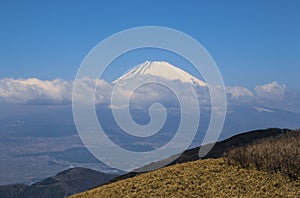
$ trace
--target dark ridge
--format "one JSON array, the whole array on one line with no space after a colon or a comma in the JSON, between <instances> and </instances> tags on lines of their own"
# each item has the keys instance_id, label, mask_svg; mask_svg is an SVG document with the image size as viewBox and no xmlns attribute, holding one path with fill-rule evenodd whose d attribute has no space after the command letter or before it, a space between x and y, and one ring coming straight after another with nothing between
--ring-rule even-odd
<instances>
[{"instance_id":1,"label":"dark ridge","mask_svg":"<svg viewBox=\"0 0 300 198\"><path fill-rule=\"evenodd\" d=\"M234 147L238 147L240 146L249 144L261 139L277 136L292 130L287 129L271 128L268 129L251 131L239 134L231 137L227 139L216 143L209 153L200 159L217 158L222 157L222 155L230 149ZM185 151L182 155L170 164L169 165L175 164L178 163L182 163L190 161L194 161L199 159L199 151L200 147L196 147L196 148ZM205 144L204 147L206 146Z\"/></svg>"},{"instance_id":2,"label":"dark ridge","mask_svg":"<svg viewBox=\"0 0 300 198\"><path fill-rule=\"evenodd\" d=\"M0 186L0 197L21 198L39 198L41 197L46 198L50 198L54 197L57 198L64 197L81 192L85 191L100 185L109 181L118 176L114 174L108 174L85 168L73 168L63 171L52 177L47 178L43 180L32 185L27 185L19 184Z\"/></svg>"}]
</instances>

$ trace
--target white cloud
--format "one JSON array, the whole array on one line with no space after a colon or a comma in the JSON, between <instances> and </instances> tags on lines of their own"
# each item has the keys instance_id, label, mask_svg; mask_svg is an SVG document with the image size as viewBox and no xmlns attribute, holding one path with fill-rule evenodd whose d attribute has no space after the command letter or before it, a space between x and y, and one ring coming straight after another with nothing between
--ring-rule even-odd
<instances>
[{"instance_id":1,"label":"white cloud","mask_svg":"<svg viewBox=\"0 0 300 198\"><path fill-rule=\"evenodd\" d=\"M191 94L188 90L187 84L182 83L178 81L172 81L172 87L167 87L168 83L165 81L157 79L157 81L151 81L151 83L144 83L148 81L145 79L135 79L134 84L142 84L138 88L133 91L130 88L131 84L122 85L115 88L114 102L111 108L114 109L125 107L128 107L128 98L130 102L130 107L143 109L148 107L152 104L158 102L167 105L171 108L172 107L178 106L178 99L180 98L189 100L188 103L192 102L191 98Z\"/></svg>"},{"instance_id":2,"label":"white cloud","mask_svg":"<svg viewBox=\"0 0 300 198\"><path fill-rule=\"evenodd\" d=\"M71 104L72 98L73 82L61 79L47 80L41 80L36 78L20 79L5 78L0 80L0 103L27 104ZM250 90L244 87L235 86L231 87L226 87L227 98L230 105L245 103L254 105L259 104L267 105L269 107L278 107L282 104L284 104L284 100L289 92L286 89L286 85L273 82L268 84L256 86L253 91ZM126 98L130 97L130 105L141 106L147 106L155 102L169 103L170 108L178 103L177 99L172 90L166 90L164 86L152 85L152 84L141 87L133 93L126 88L126 86L117 88L117 97L122 101ZM96 104L110 104L113 85L112 84L103 80L84 78L79 81L80 85L79 96L82 100L86 99L86 93L93 91L97 82L97 87L95 95L95 100ZM204 106L210 105L210 94L207 87L197 87L195 91L197 97L202 107ZM176 86L178 91L177 96L179 97L183 96L188 100L192 95L186 95L187 85L178 82L174 82L173 86ZM289 100L289 109L294 108L293 104ZM123 108L127 106L118 107L112 104L111 108ZM296 100L294 95L292 100Z\"/></svg>"},{"instance_id":3,"label":"white cloud","mask_svg":"<svg viewBox=\"0 0 300 198\"><path fill-rule=\"evenodd\" d=\"M45 103L55 104L59 104L67 102L70 100L71 92L69 91L72 87L71 82L65 81L60 79L56 79L49 81L43 81L36 78L20 79L4 78L6 79L0 79L0 99L6 103L15 103L19 104L32 103L44 104Z\"/></svg>"},{"instance_id":4,"label":"white cloud","mask_svg":"<svg viewBox=\"0 0 300 198\"><path fill-rule=\"evenodd\" d=\"M255 87L254 91L256 96L259 101L279 101L283 100L285 95L286 89L286 85L284 84L279 84L278 82L274 81L274 82L264 85L260 85Z\"/></svg>"},{"instance_id":5,"label":"white cloud","mask_svg":"<svg viewBox=\"0 0 300 198\"><path fill-rule=\"evenodd\" d=\"M72 98L73 82L60 79L48 80L41 80L36 78L20 79L5 78L0 80L0 100L2 103L25 104L60 104L71 103ZM98 83L96 95L96 103L102 103L109 100L108 99L110 95L111 85L103 80L95 80L86 78L79 81L83 85L80 87L81 96L84 100L85 95L83 94L87 91L93 91L95 83Z\"/></svg>"},{"instance_id":6,"label":"white cloud","mask_svg":"<svg viewBox=\"0 0 300 198\"><path fill-rule=\"evenodd\" d=\"M228 99L240 102L248 102L252 101L252 100L254 96L253 92L252 92L248 89L243 87L235 86L233 87L226 87L226 91Z\"/></svg>"}]
</instances>

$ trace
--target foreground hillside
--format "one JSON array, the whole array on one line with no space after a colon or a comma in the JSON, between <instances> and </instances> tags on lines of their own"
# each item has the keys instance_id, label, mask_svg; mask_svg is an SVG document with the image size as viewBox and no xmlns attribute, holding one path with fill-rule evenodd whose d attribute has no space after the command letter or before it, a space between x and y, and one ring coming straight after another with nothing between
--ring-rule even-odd
<instances>
[{"instance_id":1,"label":"foreground hillside","mask_svg":"<svg viewBox=\"0 0 300 198\"><path fill-rule=\"evenodd\" d=\"M261 171L244 169L239 166L229 165L221 158L217 159L209 159L179 164L136 176L136 177L123 180L96 188L86 192L73 196L73 198L98 197L241 197L300 197L300 180L291 180L287 177L277 173L272 174Z\"/></svg>"},{"instance_id":2,"label":"foreground hillside","mask_svg":"<svg viewBox=\"0 0 300 198\"><path fill-rule=\"evenodd\" d=\"M300 139L299 131L293 131L286 129L269 128L271 129L259 130L253 131L236 135L228 139L216 143L212 150L202 159L213 158L219 158L225 155L229 164L239 165L246 168L255 168L259 170L264 170L268 172L280 172L293 178L297 178L300 173L300 160L293 160L299 158ZM141 173L133 172L120 176L102 173L82 168L76 168L61 172L55 176L46 179L32 185L17 184L0 186L0 197L22 198L31 197L29 198L40 197L63 197L88 190L96 186L100 186L104 183L111 183L133 177ZM186 151L173 162L169 165L194 161L199 159L199 147ZM152 169L156 167L160 167L160 160L143 167L143 170ZM257 164L257 158L261 163ZM266 156L261 154L266 152ZM268 161L273 163L263 163ZM277 166L268 166L273 164ZM243 153L243 157L239 156ZM162 182L165 179L161 178ZM257 153L257 155L252 154Z\"/></svg>"},{"instance_id":3,"label":"foreground hillside","mask_svg":"<svg viewBox=\"0 0 300 198\"><path fill-rule=\"evenodd\" d=\"M242 133L234 136L224 140L216 143L213 148L209 151L207 155L200 159L216 158L220 158L231 149L241 147L247 145L252 144L260 140L263 140L267 138L278 137L290 132L291 130L287 129L271 128L266 129L258 130ZM174 161L168 165L171 165L193 161L199 160L199 151L200 147L196 147L185 151ZM137 175L141 172L147 172L147 171L157 169L157 167L162 167L161 163L162 164L166 164L164 160L160 161L151 163L150 164L138 169L140 172L130 172L126 174L117 177L110 182L113 182L133 177ZM207 144L203 147L208 146Z\"/></svg>"}]
</instances>

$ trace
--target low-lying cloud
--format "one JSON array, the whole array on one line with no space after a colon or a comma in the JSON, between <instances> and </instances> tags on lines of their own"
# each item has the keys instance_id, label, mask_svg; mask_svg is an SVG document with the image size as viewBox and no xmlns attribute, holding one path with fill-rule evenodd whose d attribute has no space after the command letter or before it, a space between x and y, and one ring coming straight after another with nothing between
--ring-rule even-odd
<instances>
[{"instance_id":1,"label":"low-lying cloud","mask_svg":"<svg viewBox=\"0 0 300 198\"><path fill-rule=\"evenodd\" d=\"M277 83L276 81L265 85L256 86L254 89L256 95L258 99L263 101L267 99L268 100L277 101L281 101L284 99L286 91L286 85Z\"/></svg>"},{"instance_id":2,"label":"low-lying cloud","mask_svg":"<svg viewBox=\"0 0 300 198\"><path fill-rule=\"evenodd\" d=\"M231 101L235 101L240 103L249 102L253 101L255 96L253 92L248 89L244 87L235 86L233 87L227 86L229 87L226 87L227 98Z\"/></svg>"},{"instance_id":3,"label":"low-lying cloud","mask_svg":"<svg viewBox=\"0 0 300 198\"><path fill-rule=\"evenodd\" d=\"M5 103L26 104L28 103L33 104L60 104L70 102L72 86L71 82L60 79L55 79L50 81L46 80L44 81L36 78L20 79L5 78L0 80L0 101Z\"/></svg>"},{"instance_id":4,"label":"low-lying cloud","mask_svg":"<svg viewBox=\"0 0 300 198\"><path fill-rule=\"evenodd\" d=\"M42 80L35 78L21 79L5 78L0 80L0 103L17 104L45 104L49 105L70 104L72 101L72 96L73 82L61 79L47 80ZM263 85L258 85L252 90L242 87L237 86L231 87L226 87L227 99L229 104L256 103L271 106L284 101L287 93L287 89L286 85L277 83L276 81ZM113 87L113 84L103 80L95 80L86 78L80 80L82 92L81 98L84 99L84 92L93 89L96 81L98 85L95 94L95 98L96 104L110 104L111 95ZM141 89L139 93L133 95L134 100L139 102L144 101L159 100L163 100L167 101L170 94L166 92L150 90L151 88L145 86L145 89ZM205 104L210 101L209 92L203 87L197 87L196 93L200 102ZM128 92L125 87L119 90L121 94L120 95L128 96ZM140 94L146 92L144 91L152 92L145 97L145 94Z\"/></svg>"}]
</instances>

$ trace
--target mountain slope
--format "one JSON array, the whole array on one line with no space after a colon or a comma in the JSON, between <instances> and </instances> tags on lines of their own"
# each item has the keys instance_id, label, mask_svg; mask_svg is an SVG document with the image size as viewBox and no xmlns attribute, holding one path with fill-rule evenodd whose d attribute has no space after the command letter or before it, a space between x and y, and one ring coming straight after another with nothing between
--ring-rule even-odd
<instances>
[{"instance_id":1,"label":"mountain slope","mask_svg":"<svg viewBox=\"0 0 300 198\"><path fill-rule=\"evenodd\" d=\"M209 159L175 165L140 175L135 177L99 187L71 197L75 198L98 197L174 197L258 197L300 197L300 192L298 189L300 181L291 181L287 178L279 174L270 174L261 171L249 170L243 169L237 166L231 166L226 164L223 159Z\"/></svg>"},{"instance_id":2,"label":"mountain slope","mask_svg":"<svg viewBox=\"0 0 300 198\"><path fill-rule=\"evenodd\" d=\"M72 168L59 173L56 175L43 180L32 185L28 185L18 184L12 185L0 186L0 197L21 198L49 197L55 197L56 198L63 197L84 191L107 182L112 179L116 177L117 175L98 172L90 169L84 168Z\"/></svg>"},{"instance_id":3,"label":"mountain slope","mask_svg":"<svg viewBox=\"0 0 300 198\"><path fill-rule=\"evenodd\" d=\"M120 176L102 173L84 168L74 168L62 172L53 177L48 178L32 185L31 186L19 184L14 185L0 186L0 197L62 197L87 190L111 181L112 182L122 182L118 180L122 180L136 176L139 173L133 172ZM228 151L231 148L252 143L253 142L260 139L277 136L285 133L291 130L286 129L279 129L274 128L270 129L253 131L237 135L217 143L214 147L203 159L210 158L218 158L222 156L224 152ZM169 165L198 160L199 158L198 153L199 147L187 150L176 160ZM148 165L149 170L154 166L159 166L161 162L155 162Z\"/></svg>"},{"instance_id":4,"label":"mountain slope","mask_svg":"<svg viewBox=\"0 0 300 198\"><path fill-rule=\"evenodd\" d=\"M233 148L244 145L249 144L261 139L270 137L274 137L290 131L289 129L270 128L270 129L252 131L239 134L222 141L216 143L210 152L205 156L201 159L216 158L220 158L226 152L230 149ZM193 161L199 160L199 151L200 147L194 147L196 148L189 149L183 152L176 160L168 165L171 165ZM161 167L161 163L165 164L164 161L157 161L159 162L154 162L141 168L141 170L151 170L157 167ZM139 172L133 172L128 173L124 175L119 176L111 181L116 181L124 179L133 177L139 174Z\"/></svg>"},{"instance_id":5,"label":"mountain slope","mask_svg":"<svg viewBox=\"0 0 300 198\"><path fill-rule=\"evenodd\" d=\"M182 82L183 83L190 83L204 87L206 86L206 83L202 81L188 73L179 68L174 66L167 62L161 61L157 61L149 62L151 61L147 61L143 63L133 68L133 69L126 73L112 83L114 83L121 82L138 77L139 76L146 76L148 75L162 78L168 80L178 80Z\"/></svg>"}]
</instances>

